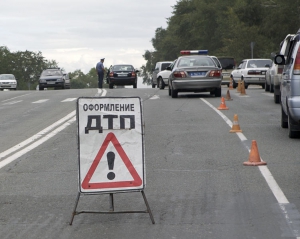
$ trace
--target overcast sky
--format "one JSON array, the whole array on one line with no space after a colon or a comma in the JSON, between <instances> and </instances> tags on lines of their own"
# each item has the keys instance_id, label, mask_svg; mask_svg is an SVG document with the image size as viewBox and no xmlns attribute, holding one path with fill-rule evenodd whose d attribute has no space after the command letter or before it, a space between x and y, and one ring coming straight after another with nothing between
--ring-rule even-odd
<instances>
[{"instance_id":1,"label":"overcast sky","mask_svg":"<svg viewBox=\"0 0 300 239\"><path fill-rule=\"evenodd\" d=\"M176 5L177 0L75 0L53 0L49 1L37 0L1 0L0 17L0 45L8 47L11 52L28 50L35 52L41 51L44 57L49 60L55 60L68 72L72 72L77 69L81 69L85 73L95 66L101 57L105 57L104 65L108 67L113 64L122 63L128 63L134 65L137 69L145 63L142 56L146 50L153 50L151 40L155 34L155 30L159 27L167 28L167 18L171 17L173 10L172 6Z\"/></svg>"}]
</instances>

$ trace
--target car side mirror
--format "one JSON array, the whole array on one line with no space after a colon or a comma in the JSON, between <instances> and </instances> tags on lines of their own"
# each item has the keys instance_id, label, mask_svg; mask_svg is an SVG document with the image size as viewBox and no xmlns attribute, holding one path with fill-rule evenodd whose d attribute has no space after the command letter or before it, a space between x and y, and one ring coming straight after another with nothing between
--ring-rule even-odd
<instances>
[{"instance_id":1,"label":"car side mirror","mask_svg":"<svg viewBox=\"0 0 300 239\"><path fill-rule=\"evenodd\" d=\"M141 72L139 70L135 70L136 73Z\"/></svg>"},{"instance_id":2,"label":"car side mirror","mask_svg":"<svg viewBox=\"0 0 300 239\"><path fill-rule=\"evenodd\" d=\"M279 65L285 65L285 59L283 55L276 55L274 59L274 62Z\"/></svg>"},{"instance_id":3,"label":"car side mirror","mask_svg":"<svg viewBox=\"0 0 300 239\"><path fill-rule=\"evenodd\" d=\"M167 69L165 70L167 70L171 71L171 67L169 66L165 68Z\"/></svg>"},{"instance_id":4,"label":"car side mirror","mask_svg":"<svg viewBox=\"0 0 300 239\"><path fill-rule=\"evenodd\" d=\"M264 66L270 68L270 66L271 65L267 64Z\"/></svg>"}]
</instances>

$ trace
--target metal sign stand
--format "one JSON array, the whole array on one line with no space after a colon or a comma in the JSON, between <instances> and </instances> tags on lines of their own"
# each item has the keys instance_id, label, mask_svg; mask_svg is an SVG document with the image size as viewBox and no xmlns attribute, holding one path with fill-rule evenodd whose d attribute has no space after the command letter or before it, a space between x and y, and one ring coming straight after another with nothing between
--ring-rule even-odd
<instances>
[{"instance_id":1,"label":"metal sign stand","mask_svg":"<svg viewBox=\"0 0 300 239\"><path fill-rule=\"evenodd\" d=\"M70 225L72 225L75 215L77 215L82 213L86 213L105 214L113 214L132 213L149 213L150 218L152 222L152 224L155 224L154 218L152 214L151 210L145 195L144 190L140 190L147 208L146 210L142 211L115 211L114 204L114 197L113 193L109 193L110 210L108 211L76 211L80 197L81 193L79 191L76 200L74 209L72 215L70 223Z\"/></svg>"}]
</instances>

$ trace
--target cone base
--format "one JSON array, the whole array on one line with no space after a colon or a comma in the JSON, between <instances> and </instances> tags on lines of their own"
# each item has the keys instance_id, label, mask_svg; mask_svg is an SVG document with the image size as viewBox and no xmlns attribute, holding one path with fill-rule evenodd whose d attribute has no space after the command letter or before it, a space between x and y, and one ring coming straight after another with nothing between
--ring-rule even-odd
<instances>
[{"instance_id":1,"label":"cone base","mask_svg":"<svg viewBox=\"0 0 300 239\"><path fill-rule=\"evenodd\" d=\"M231 130L228 132L233 133L238 132L242 132L242 130Z\"/></svg>"},{"instance_id":2,"label":"cone base","mask_svg":"<svg viewBox=\"0 0 300 239\"><path fill-rule=\"evenodd\" d=\"M267 163L263 161L258 162L254 162L246 161L248 162L244 162L243 165L248 166L254 166L267 165Z\"/></svg>"},{"instance_id":3,"label":"cone base","mask_svg":"<svg viewBox=\"0 0 300 239\"><path fill-rule=\"evenodd\" d=\"M226 107L218 107L219 110L228 110L230 108Z\"/></svg>"}]
</instances>

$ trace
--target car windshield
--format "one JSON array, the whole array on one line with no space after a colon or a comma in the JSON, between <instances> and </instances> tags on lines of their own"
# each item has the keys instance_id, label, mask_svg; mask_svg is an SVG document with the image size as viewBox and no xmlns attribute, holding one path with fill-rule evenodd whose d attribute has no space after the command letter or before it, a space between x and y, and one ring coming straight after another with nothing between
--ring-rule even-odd
<instances>
[{"instance_id":1,"label":"car windshield","mask_svg":"<svg viewBox=\"0 0 300 239\"><path fill-rule=\"evenodd\" d=\"M58 70L44 70L41 75L44 76L61 76L62 74L62 72Z\"/></svg>"},{"instance_id":2,"label":"car windshield","mask_svg":"<svg viewBox=\"0 0 300 239\"><path fill-rule=\"evenodd\" d=\"M272 65L272 61L270 60L249 60L247 64L247 68L262 68L266 67L266 65L272 66L270 65Z\"/></svg>"},{"instance_id":3,"label":"car windshield","mask_svg":"<svg viewBox=\"0 0 300 239\"><path fill-rule=\"evenodd\" d=\"M115 71L133 71L133 67L130 65L114 65L112 70Z\"/></svg>"},{"instance_id":4,"label":"car windshield","mask_svg":"<svg viewBox=\"0 0 300 239\"><path fill-rule=\"evenodd\" d=\"M15 79L14 75L8 74L3 74L1 75L0 76L0 80L15 80Z\"/></svg>"},{"instance_id":5,"label":"car windshield","mask_svg":"<svg viewBox=\"0 0 300 239\"><path fill-rule=\"evenodd\" d=\"M185 67L202 66L216 66L214 62L210 57L196 56L194 57L184 57L180 58L179 62L178 63L178 67Z\"/></svg>"},{"instance_id":6,"label":"car windshield","mask_svg":"<svg viewBox=\"0 0 300 239\"><path fill-rule=\"evenodd\" d=\"M227 58L223 57L221 58L222 57L218 58L221 64L223 69L234 69L235 67L235 63L234 58Z\"/></svg>"}]
</instances>

